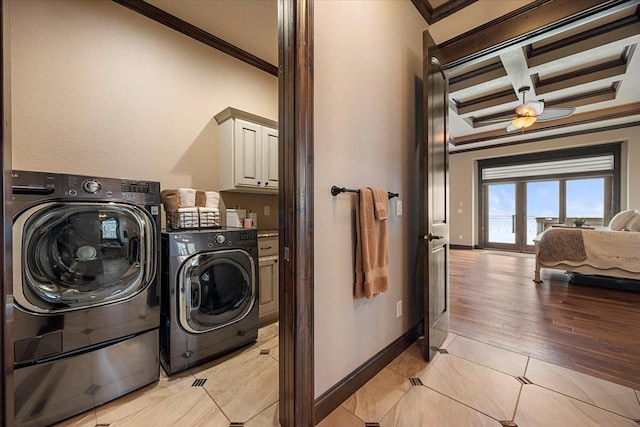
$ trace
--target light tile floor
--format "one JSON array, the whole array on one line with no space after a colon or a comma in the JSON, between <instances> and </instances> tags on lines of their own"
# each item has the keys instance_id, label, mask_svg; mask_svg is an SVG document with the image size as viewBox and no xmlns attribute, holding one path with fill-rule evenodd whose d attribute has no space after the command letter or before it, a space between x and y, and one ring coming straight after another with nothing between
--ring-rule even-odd
<instances>
[{"instance_id":1,"label":"light tile floor","mask_svg":"<svg viewBox=\"0 0 640 427\"><path fill-rule=\"evenodd\" d=\"M460 336L450 334L442 349L430 363L422 359L421 341L416 342L320 423L318 427L360 427L376 425L383 427L446 426L573 427L639 427L640 392L519 354ZM389 374L390 370L403 377L404 382Z\"/></svg>"},{"instance_id":2,"label":"light tile floor","mask_svg":"<svg viewBox=\"0 0 640 427\"><path fill-rule=\"evenodd\" d=\"M640 424L640 392L493 346L451 334L434 360L428 363L422 359L420 340L412 345L320 423L319 427L363 427L367 424L388 427L454 426L581 427L623 426L636 427ZM278 370L277 323L261 328L257 343L215 361L169 377L163 375L159 382L59 424L63 426L196 426L227 427L232 424L250 427L278 427ZM196 379L206 380L200 388L192 386Z\"/></svg>"}]
</instances>

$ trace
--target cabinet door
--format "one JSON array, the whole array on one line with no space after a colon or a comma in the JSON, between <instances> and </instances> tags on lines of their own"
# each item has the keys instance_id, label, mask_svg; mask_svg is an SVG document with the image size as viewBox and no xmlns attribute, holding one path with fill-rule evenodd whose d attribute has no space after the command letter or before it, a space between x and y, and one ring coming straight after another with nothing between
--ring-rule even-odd
<instances>
[{"instance_id":1,"label":"cabinet door","mask_svg":"<svg viewBox=\"0 0 640 427\"><path fill-rule=\"evenodd\" d=\"M257 124L238 119L236 119L234 129L235 169L235 180L237 186L248 186L255 187L262 185L262 169L263 165L262 154L262 126Z\"/></svg>"},{"instance_id":2,"label":"cabinet door","mask_svg":"<svg viewBox=\"0 0 640 427\"><path fill-rule=\"evenodd\" d=\"M262 167L263 175L263 185L267 188L278 189L278 129L263 127L262 135L263 143L263 169Z\"/></svg>"},{"instance_id":3,"label":"cabinet door","mask_svg":"<svg viewBox=\"0 0 640 427\"><path fill-rule=\"evenodd\" d=\"M278 272L278 256L272 256L260 259L259 264L259 281L260 285L259 292L259 316L262 323L268 322L277 318L278 308L278 287L279 283Z\"/></svg>"}]
</instances>

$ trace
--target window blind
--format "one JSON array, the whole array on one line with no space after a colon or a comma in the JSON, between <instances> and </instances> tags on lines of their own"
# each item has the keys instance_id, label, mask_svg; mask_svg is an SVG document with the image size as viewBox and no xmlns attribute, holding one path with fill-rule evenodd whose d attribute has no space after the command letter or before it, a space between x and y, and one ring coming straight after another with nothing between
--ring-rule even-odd
<instances>
[{"instance_id":1,"label":"window blind","mask_svg":"<svg viewBox=\"0 0 640 427\"><path fill-rule=\"evenodd\" d=\"M613 171L614 167L614 155L603 155L601 156L587 157L581 158L514 165L508 166L488 167L482 169L482 177L483 181L514 178L533 177L567 174L601 171Z\"/></svg>"}]
</instances>

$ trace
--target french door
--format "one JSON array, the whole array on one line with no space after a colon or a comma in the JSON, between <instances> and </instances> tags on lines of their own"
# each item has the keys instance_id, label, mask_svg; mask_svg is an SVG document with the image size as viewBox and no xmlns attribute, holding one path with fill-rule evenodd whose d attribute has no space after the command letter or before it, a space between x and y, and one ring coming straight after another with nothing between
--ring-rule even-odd
<instances>
[{"instance_id":1,"label":"french door","mask_svg":"<svg viewBox=\"0 0 640 427\"><path fill-rule=\"evenodd\" d=\"M524 179L516 181L484 183L483 188L483 239L485 247L530 252L534 251L533 239L550 226L572 226L571 221L576 218L584 218L588 226L604 226L610 216L611 196L611 180L609 176L595 176L540 180L530 180Z\"/></svg>"}]
</instances>

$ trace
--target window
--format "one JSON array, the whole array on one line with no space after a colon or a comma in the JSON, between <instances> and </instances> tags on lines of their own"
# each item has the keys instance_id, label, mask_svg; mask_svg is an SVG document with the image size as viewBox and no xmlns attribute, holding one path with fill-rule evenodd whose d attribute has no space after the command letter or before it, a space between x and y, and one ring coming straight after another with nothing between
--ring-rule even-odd
<instances>
[{"instance_id":1,"label":"window","mask_svg":"<svg viewBox=\"0 0 640 427\"><path fill-rule=\"evenodd\" d=\"M531 154L479 161L479 177L481 246L524 251L534 251L533 238L549 226L555 224L569 224L574 218L584 218L589 225L606 225L612 216L620 210L620 143Z\"/></svg>"}]
</instances>

